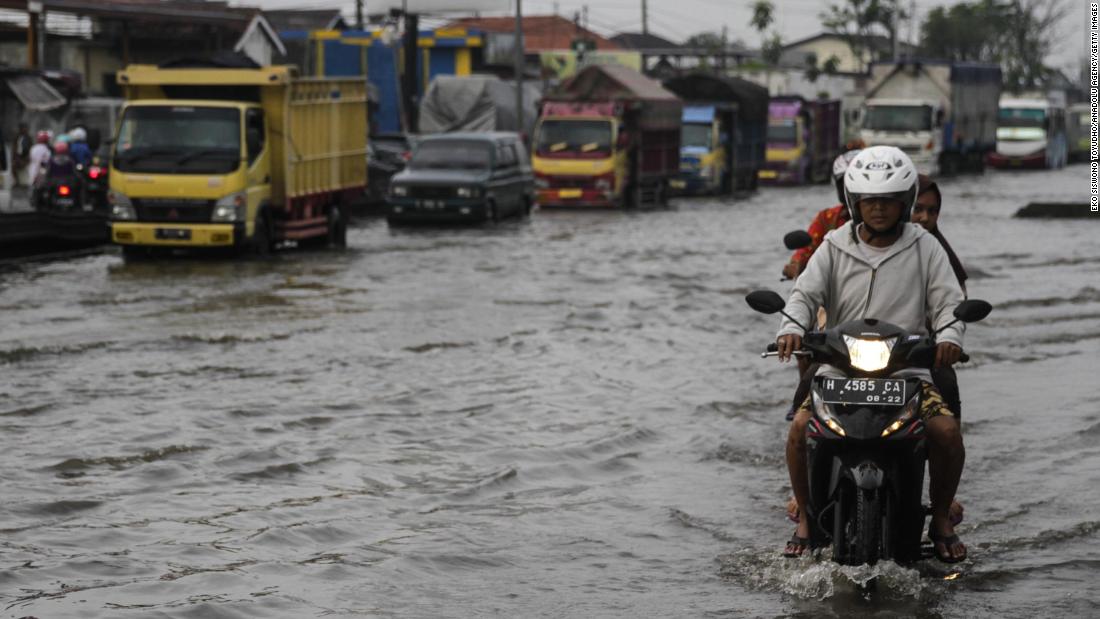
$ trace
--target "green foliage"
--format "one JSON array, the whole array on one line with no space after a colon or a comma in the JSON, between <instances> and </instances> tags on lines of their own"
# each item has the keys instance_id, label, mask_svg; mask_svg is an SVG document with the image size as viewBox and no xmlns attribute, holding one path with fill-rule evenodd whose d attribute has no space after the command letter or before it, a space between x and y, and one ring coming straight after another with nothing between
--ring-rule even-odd
<instances>
[{"instance_id":1,"label":"green foliage","mask_svg":"<svg viewBox=\"0 0 1100 619\"><path fill-rule=\"evenodd\" d=\"M852 52L860 61L861 65L878 59L882 56L892 54L892 50L897 38L897 24L910 17L899 0L843 0L837 4L831 4L820 16L823 24L828 31L838 35L845 41ZM884 37L889 40L890 49L884 53L874 43L877 37Z\"/></svg>"},{"instance_id":2,"label":"green foliage","mask_svg":"<svg viewBox=\"0 0 1100 619\"><path fill-rule=\"evenodd\" d=\"M687 38L683 46L703 49L711 51L719 51L723 49L725 43L721 34L716 32L701 32Z\"/></svg>"},{"instance_id":3,"label":"green foliage","mask_svg":"<svg viewBox=\"0 0 1100 619\"><path fill-rule=\"evenodd\" d=\"M774 21L774 4L768 0L757 0L753 5L752 9L753 13L750 23L762 36L764 32Z\"/></svg>"},{"instance_id":4,"label":"green foliage","mask_svg":"<svg viewBox=\"0 0 1100 619\"><path fill-rule=\"evenodd\" d=\"M1005 88L1011 91L1030 90L1041 86L1051 72L1044 61L1058 40L1057 23L1068 11L1065 0L1011 0L1003 2L992 0L980 0L973 2L960 2L948 8L938 7L929 12L921 27L921 47L923 55L958 61L998 62L1003 68Z\"/></svg>"}]
</instances>

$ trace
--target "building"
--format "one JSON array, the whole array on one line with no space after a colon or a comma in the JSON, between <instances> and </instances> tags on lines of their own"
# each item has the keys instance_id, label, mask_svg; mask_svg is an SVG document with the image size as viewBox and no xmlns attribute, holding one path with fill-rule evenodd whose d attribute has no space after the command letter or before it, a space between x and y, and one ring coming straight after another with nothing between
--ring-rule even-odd
<instances>
[{"instance_id":1,"label":"building","mask_svg":"<svg viewBox=\"0 0 1100 619\"><path fill-rule=\"evenodd\" d=\"M33 4L42 8L33 18L39 23L37 45L28 45L28 28L31 18L26 0L0 0L0 62L19 67L38 66L80 75L85 93L95 95L117 95L115 73L130 63L156 64L185 55L192 56L210 55L232 49L254 53L262 60L274 53L277 58L280 45L275 40L275 29L256 20L257 8L230 6L227 2L174 0L41 0Z\"/></svg>"},{"instance_id":2,"label":"building","mask_svg":"<svg viewBox=\"0 0 1100 619\"><path fill-rule=\"evenodd\" d=\"M574 41L585 40L593 43L596 51L617 51L621 49L620 45L613 41L585 28L574 22L558 15L546 15L544 16L523 16L522 21L525 54L536 54L543 51L559 51L572 49ZM515 17L472 17L460 19L450 23L448 27L463 27L495 34L515 34Z\"/></svg>"},{"instance_id":3,"label":"building","mask_svg":"<svg viewBox=\"0 0 1100 619\"><path fill-rule=\"evenodd\" d=\"M834 56L837 60L836 73L860 74L865 73L870 62L892 58L894 53L893 47L889 38L879 35L870 36L868 49L858 58L843 36L832 33L821 33L816 35L786 44L782 48L781 65L804 67L812 63L820 67ZM898 55L907 56L916 54L917 48L907 43L898 41Z\"/></svg>"}]
</instances>

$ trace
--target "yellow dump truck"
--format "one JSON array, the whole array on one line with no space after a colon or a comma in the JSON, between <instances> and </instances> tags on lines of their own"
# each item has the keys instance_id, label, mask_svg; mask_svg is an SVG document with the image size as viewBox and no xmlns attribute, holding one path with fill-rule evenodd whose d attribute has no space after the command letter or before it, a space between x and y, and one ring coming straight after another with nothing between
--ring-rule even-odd
<instances>
[{"instance_id":1,"label":"yellow dump truck","mask_svg":"<svg viewBox=\"0 0 1100 619\"><path fill-rule=\"evenodd\" d=\"M131 256L157 248L241 248L264 254L285 241L310 241L345 246L349 201L363 195L367 180L367 96L365 79L299 78L294 67L232 68L167 68L134 64L117 74L126 98L112 151L110 175L111 239Z\"/></svg>"}]
</instances>

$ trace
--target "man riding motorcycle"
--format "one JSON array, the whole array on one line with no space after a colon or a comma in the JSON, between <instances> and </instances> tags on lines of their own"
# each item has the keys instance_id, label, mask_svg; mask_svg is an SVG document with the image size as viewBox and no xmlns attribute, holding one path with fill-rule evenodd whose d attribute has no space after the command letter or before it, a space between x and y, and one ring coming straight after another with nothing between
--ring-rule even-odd
<instances>
[{"instance_id":1,"label":"man riding motorcycle","mask_svg":"<svg viewBox=\"0 0 1100 619\"><path fill-rule=\"evenodd\" d=\"M845 201L852 221L829 233L795 284L786 307L792 319L784 318L777 336L778 358L786 362L802 345L803 328L795 323L812 324L819 306L826 307L828 327L869 317L887 321L915 334L925 333L927 323L938 329L935 367L947 367L958 361L961 354L963 327L953 323L953 310L964 298L945 252L935 237L908 221L918 193L918 174L910 159L896 147L876 146L864 150L852 160L844 176ZM920 413L927 431L932 520L929 530L938 557L948 563L966 558L966 549L955 533L948 513L962 472L965 453L957 417L944 403L927 370L914 368L903 371L922 380L923 402ZM783 553L788 556L800 556L809 546L808 486L806 456L806 427L812 415L808 397L793 418L787 442L787 463L799 511L799 525ZM830 370L825 365L818 373Z\"/></svg>"}]
</instances>

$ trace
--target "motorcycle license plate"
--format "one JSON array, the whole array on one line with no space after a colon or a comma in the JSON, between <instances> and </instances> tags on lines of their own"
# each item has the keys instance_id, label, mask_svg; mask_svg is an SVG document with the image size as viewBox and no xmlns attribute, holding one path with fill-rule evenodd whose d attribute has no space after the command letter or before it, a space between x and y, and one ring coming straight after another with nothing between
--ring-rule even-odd
<instances>
[{"instance_id":1,"label":"motorcycle license plate","mask_svg":"<svg viewBox=\"0 0 1100 619\"><path fill-rule=\"evenodd\" d=\"M820 379L820 393L825 403L838 404L900 406L906 402L906 380L897 379L830 378L825 377Z\"/></svg>"}]
</instances>

